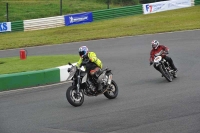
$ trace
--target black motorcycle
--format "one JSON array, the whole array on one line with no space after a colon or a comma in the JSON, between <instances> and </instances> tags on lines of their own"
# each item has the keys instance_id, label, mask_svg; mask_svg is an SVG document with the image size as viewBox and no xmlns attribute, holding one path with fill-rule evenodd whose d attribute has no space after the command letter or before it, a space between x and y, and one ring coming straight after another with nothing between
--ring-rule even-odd
<instances>
[{"instance_id":1,"label":"black motorcycle","mask_svg":"<svg viewBox=\"0 0 200 133\"><path fill-rule=\"evenodd\" d=\"M175 79L176 77L177 79L177 75L175 71L174 73L174 71L171 67L169 63L170 62L168 62L163 58L161 57L163 56L156 56L153 63L157 66L155 67L158 67L160 72L161 72L162 76L164 76L165 77L167 81L172 82L174 76Z\"/></svg>"},{"instance_id":2,"label":"black motorcycle","mask_svg":"<svg viewBox=\"0 0 200 133\"><path fill-rule=\"evenodd\" d=\"M100 71L97 76L92 76L89 80L89 76L87 72L82 69L81 68L84 65L82 64L81 64L79 69L77 66L70 64L72 63L67 63L72 66L72 67L68 69L69 75L68 80L72 80L73 81L71 86L67 89L66 93L66 97L69 103L73 106L77 107L82 105L84 101L84 95L89 96L96 96L102 94L109 99L113 99L117 97L118 93L118 87L115 81L113 80L112 79L112 75L111 70L107 68L103 70ZM91 86L96 88L95 91L91 88ZM100 91L98 87L102 88L100 89Z\"/></svg>"}]
</instances>

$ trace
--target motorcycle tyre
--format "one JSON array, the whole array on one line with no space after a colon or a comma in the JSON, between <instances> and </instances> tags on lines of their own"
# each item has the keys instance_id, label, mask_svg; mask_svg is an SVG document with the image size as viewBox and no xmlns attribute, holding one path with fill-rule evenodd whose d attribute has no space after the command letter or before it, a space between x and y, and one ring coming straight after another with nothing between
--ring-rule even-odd
<instances>
[{"instance_id":1,"label":"motorcycle tyre","mask_svg":"<svg viewBox=\"0 0 200 133\"><path fill-rule=\"evenodd\" d=\"M113 99L117 97L118 95L118 87L115 81L113 79L111 82L111 86L112 84L115 88L115 91L111 93L115 94L114 95L110 95L110 91L106 91L104 94L105 97L109 99Z\"/></svg>"},{"instance_id":2,"label":"motorcycle tyre","mask_svg":"<svg viewBox=\"0 0 200 133\"><path fill-rule=\"evenodd\" d=\"M172 77L171 77L169 72L167 71L165 72L161 64L159 67L160 71L164 77L165 77L168 82L172 82ZM167 72L167 76L166 74Z\"/></svg>"},{"instance_id":3,"label":"motorcycle tyre","mask_svg":"<svg viewBox=\"0 0 200 133\"><path fill-rule=\"evenodd\" d=\"M84 95L82 90L80 90L81 98L79 102L76 102L76 101L72 99L72 92L76 90L75 89L73 86L71 86L67 89L66 93L66 97L68 101L72 106L77 107L82 105L84 101Z\"/></svg>"}]
</instances>

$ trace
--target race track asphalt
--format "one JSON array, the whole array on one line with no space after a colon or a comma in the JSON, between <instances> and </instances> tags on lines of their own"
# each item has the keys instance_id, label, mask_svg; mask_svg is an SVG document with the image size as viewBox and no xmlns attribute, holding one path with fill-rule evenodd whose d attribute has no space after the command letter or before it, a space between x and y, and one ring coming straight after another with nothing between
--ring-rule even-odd
<instances>
[{"instance_id":1,"label":"race track asphalt","mask_svg":"<svg viewBox=\"0 0 200 133\"><path fill-rule=\"evenodd\" d=\"M82 106L78 107L73 107L67 102L65 94L67 88L72 84L66 82L61 84L4 92L0 92L0 133L199 133L200 131L200 30L188 31L138 36L98 40L64 44L49 46L26 48L28 52L28 56L37 55L68 54L78 54L78 48L82 45L86 45L90 50L95 52L102 61L105 67L108 67L113 70L113 78L119 86L119 94L116 99L110 100L102 95L95 97L89 97L85 96L85 100ZM152 66L149 66L149 54L151 47L151 41L156 39L170 48L169 55L174 61L178 69L178 77L171 82L166 81ZM4 57L19 56L19 48L12 50L0 51L0 57Z\"/></svg>"}]
</instances>

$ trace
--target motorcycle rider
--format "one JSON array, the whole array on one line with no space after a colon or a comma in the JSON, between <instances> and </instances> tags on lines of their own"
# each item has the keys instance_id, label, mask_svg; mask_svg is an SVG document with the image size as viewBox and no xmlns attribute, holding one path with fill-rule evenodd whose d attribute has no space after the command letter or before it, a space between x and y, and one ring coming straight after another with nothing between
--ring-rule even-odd
<instances>
[{"instance_id":1,"label":"motorcycle rider","mask_svg":"<svg viewBox=\"0 0 200 133\"><path fill-rule=\"evenodd\" d=\"M94 77L95 77L95 79L99 78L97 77L101 70L103 66L103 65L100 59L98 58L97 57L95 53L93 52L89 52L89 48L88 50L87 46L82 46L79 48L79 52L80 58L76 65L78 68L82 63L85 67L86 71L88 74L89 81L91 86L89 87L93 90L91 91L100 91L101 90L101 86L99 82L98 86L98 90L96 88L91 81L91 78Z\"/></svg>"},{"instance_id":2,"label":"motorcycle rider","mask_svg":"<svg viewBox=\"0 0 200 133\"><path fill-rule=\"evenodd\" d=\"M168 61L171 67L174 71L176 73L178 71L174 64L172 59L168 56L167 55L169 52L169 48L163 45L160 45L158 41L157 40L153 40L151 43L152 49L150 53L150 57L149 62L150 60L150 65L154 64L153 63L153 59L154 61L155 56L161 55L163 59L164 58L167 62ZM159 68L154 65L154 68L159 71Z\"/></svg>"}]
</instances>

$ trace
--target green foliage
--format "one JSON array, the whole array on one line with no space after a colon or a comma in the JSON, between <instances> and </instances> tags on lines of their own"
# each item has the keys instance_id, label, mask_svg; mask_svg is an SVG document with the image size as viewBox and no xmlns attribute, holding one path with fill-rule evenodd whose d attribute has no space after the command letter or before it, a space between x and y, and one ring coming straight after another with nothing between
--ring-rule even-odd
<instances>
[{"instance_id":1,"label":"green foliage","mask_svg":"<svg viewBox=\"0 0 200 133\"><path fill-rule=\"evenodd\" d=\"M32 1L26 0L22 0L18 1L14 0L7 0L5 1L0 1L0 22L5 22L6 20L6 3L8 3L8 17L10 22L14 21L23 20L33 19L40 18L56 16L76 13L91 11L106 9L107 9L107 3L102 1L103 2L96 0L62 0L62 9L61 11L60 4L60 0L30 0ZM110 8L115 8L121 6L110 3Z\"/></svg>"}]
</instances>

